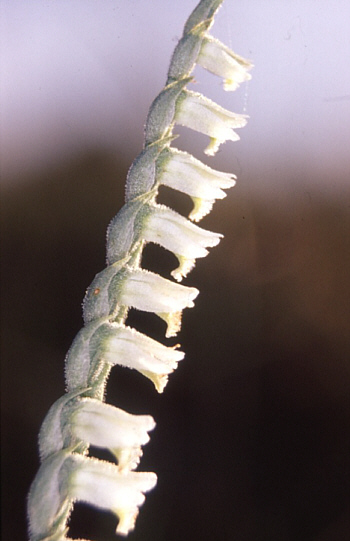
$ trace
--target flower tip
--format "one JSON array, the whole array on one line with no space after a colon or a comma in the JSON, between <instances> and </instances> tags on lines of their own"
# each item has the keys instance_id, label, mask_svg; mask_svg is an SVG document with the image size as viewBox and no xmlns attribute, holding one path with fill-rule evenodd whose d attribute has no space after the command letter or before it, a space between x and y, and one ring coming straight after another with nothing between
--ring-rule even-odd
<instances>
[{"instance_id":1,"label":"flower tip","mask_svg":"<svg viewBox=\"0 0 350 541\"><path fill-rule=\"evenodd\" d=\"M173 372L173 370L167 373L161 374L157 374L147 371L145 371L141 370L140 372L146 377L150 379L153 383L158 393L162 394L168 382L168 378L169 374Z\"/></svg>"},{"instance_id":2,"label":"flower tip","mask_svg":"<svg viewBox=\"0 0 350 541\"><path fill-rule=\"evenodd\" d=\"M218 150L220 146L221 143L222 142L217 139L213 138L210 138L210 142L209 144L204 151L204 153L208 156L214 156Z\"/></svg>"},{"instance_id":3,"label":"flower tip","mask_svg":"<svg viewBox=\"0 0 350 541\"><path fill-rule=\"evenodd\" d=\"M234 131L231 128L229 136L226 136L225 139L221 140L216 138L211 137L210 139L210 143L209 144L204 151L206 155L211 157L215 155L219 149L220 145L224 143L226 140L230 140L234 142L240 140L240 136ZM235 126L238 127L244 127L246 124L246 119L242 120L240 124L241 125Z\"/></svg>"},{"instance_id":4,"label":"flower tip","mask_svg":"<svg viewBox=\"0 0 350 541\"><path fill-rule=\"evenodd\" d=\"M126 537L129 533L135 529L135 524L138 514L138 509L134 510L136 511L125 512L123 513L119 513L119 522L116 529L116 533L121 536Z\"/></svg>"},{"instance_id":5,"label":"flower tip","mask_svg":"<svg viewBox=\"0 0 350 541\"><path fill-rule=\"evenodd\" d=\"M183 278L186 277L189 272L194 268L195 264L195 259L189 259L185 257L178 255L177 256L179 262L179 266L171 272L171 276L178 282L182 281Z\"/></svg>"},{"instance_id":6,"label":"flower tip","mask_svg":"<svg viewBox=\"0 0 350 541\"><path fill-rule=\"evenodd\" d=\"M122 473L126 473L129 471L135 470L139 464L141 458L143 453L140 447L136 448L120 449L110 449L116 458L118 462L118 471Z\"/></svg>"},{"instance_id":7,"label":"flower tip","mask_svg":"<svg viewBox=\"0 0 350 541\"><path fill-rule=\"evenodd\" d=\"M196 197L192 197L193 208L189 215L189 220L196 222L200 221L202 218L211 212L213 205L215 201L214 199L210 200L206 200ZM222 192L224 194L221 198L226 197L226 193Z\"/></svg>"},{"instance_id":8,"label":"flower tip","mask_svg":"<svg viewBox=\"0 0 350 541\"><path fill-rule=\"evenodd\" d=\"M119 508L114 510L115 514L118 516L119 520L116 530L117 534L125 537L135 528L135 524L139 511L139 507L144 503L145 499L143 492L147 492L154 488L157 482L157 476L155 473L147 472L141 472L137 474L139 478L143 485L141 489L143 491L138 491L135 502L136 505L128 506L124 508Z\"/></svg>"},{"instance_id":9,"label":"flower tip","mask_svg":"<svg viewBox=\"0 0 350 541\"><path fill-rule=\"evenodd\" d=\"M178 311L180 312L164 313L158 313L158 316L165 321L167 325L167 329L165 334L166 338L175 337L180 330L181 326L182 311Z\"/></svg>"},{"instance_id":10,"label":"flower tip","mask_svg":"<svg viewBox=\"0 0 350 541\"><path fill-rule=\"evenodd\" d=\"M224 79L223 87L225 91L234 91L239 87L239 83L237 81L230 79L226 79L225 81Z\"/></svg>"},{"instance_id":11,"label":"flower tip","mask_svg":"<svg viewBox=\"0 0 350 541\"><path fill-rule=\"evenodd\" d=\"M225 91L234 91L239 87L242 82L246 82L250 80L251 80L252 76L249 73L245 72L243 77L238 79L232 78L228 78L223 81L223 87Z\"/></svg>"},{"instance_id":12,"label":"flower tip","mask_svg":"<svg viewBox=\"0 0 350 541\"><path fill-rule=\"evenodd\" d=\"M155 386L157 391L159 394L163 393L164 390L168 382L168 374L164 374L159 376L157 382L155 382Z\"/></svg>"}]
</instances>

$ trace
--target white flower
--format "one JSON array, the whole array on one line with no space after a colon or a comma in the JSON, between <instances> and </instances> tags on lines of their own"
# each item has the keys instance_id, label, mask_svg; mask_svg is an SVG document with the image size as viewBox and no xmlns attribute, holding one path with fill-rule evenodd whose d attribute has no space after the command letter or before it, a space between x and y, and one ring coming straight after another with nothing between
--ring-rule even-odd
<instances>
[{"instance_id":1,"label":"white flower","mask_svg":"<svg viewBox=\"0 0 350 541\"><path fill-rule=\"evenodd\" d=\"M89 384L91 374L101 361L113 366L117 364L138 370L153 382L158 392L162 392L167 382L168 375L177 368L177 363L184 358L184 353L173 347L168 347L129 327L114 323L109 323L104 320L88 324L77 336L67 356L66 365L66 377L69 394L56 401L55 408L62 408L68 400L85 391ZM59 436L59 419L55 420L49 416L53 406L47 414L48 426L57 429L57 435L50 440L54 443L54 448L49 447L43 452L45 456L56 450L62 448L62 442ZM44 426L47 426L44 421L41 431L45 434ZM78 387L80 391L73 391ZM77 370L73 369L77 364ZM57 413L58 409L52 413Z\"/></svg>"},{"instance_id":2,"label":"white flower","mask_svg":"<svg viewBox=\"0 0 350 541\"><path fill-rule=\"evenodd\" d=\"M131 470L136 468L142 455L141 446L149 442L148 431L154 430L155 424L154 419L148 415L132 415L120 409L97 400L89 398L82 398L73 404L70 414L71 429L74 435L79 439L98 447L108 448L116 457L118 461L118 466L121 471Z\"/></svg>"},{"instance_id":3,"label":"white flower","mask_svg":"<svg viewBox=\"0 0 350 541\"><path fill-rule=\"evenodd\" d=\"M159 244L172 252L179 258L180 266L172 274L179 282L189 271L194 266L196 258L206 256L208 252L205 248L215 246L219 242L221 235L199 228L174 211L164 206L144 202L139 198L126 204L109 225L107 237L107 259L110 265L125 258L133 243L140 243L140 239ZM90 305L95 301L92 297Z\"/></svg>"},{"instance_id":4,"label":"white flower","mask_svg":"<svg viewBox=\"0 0 350 541\"><path fill-rule=\"evenodd\" d=\"M181 324L181 313L184 308L194 306L193 300L196 298L199 292L196 288L183 286L172 282L156 274L143 270L132 270L130 269L120 289L119 299L120 304L149 312L153 312L166 321L168 326L166 336L168 337L176 335L180 328Z\"/></svg>"},{"instance_id":5,"label":"white flower","mask_svg":"<svg viewBox=\"0 0 350 541\"><path fill-rule=\"evenodd\" d=\"M66 394L53 404L43 422L39 436L39 446L41 461L66 447L70 447L82 441L85 443L109 449L117 458L120 470L135 469L142 455L141 446L147 443L149 439L147 432L155 428L155 423L152 417L147 415L133 415L115 407L91 398L77 398L79 394L89 389L80 389L82 390ZM183 357L182 353L178 352Z\"/></svg>"},{"instance_id":6,"label":"white flower","mask_svg":"<svg viewBox=\"0 0 350 541\"><path fill-rule=\"evenodd\" d=\"M211 142L205 151L206 155L214 155L221 144L227 140L236 141L240 139L234 130L234 128L240 128L246 126L246 116L234 113L227 110L200 94L187 90L182 92L177 102L176 107L175 122L207 135L211 138Z\"/></svg>"},{"instance_id":7,"label":"white flower","mask_svg":"<svg viewBox=\"0 0 350 541\"><path fill-rule=\"evenodd\" d=\"M189 216L192 221L198 221L210 211L216 199L222 199L227 196L223 189L229 188L235 185L235 175L214 170L201 162L188 153L172 148L167 151L166 157L161 163L159 175L158 179L160 183L187 194L191 197L194 204L194 207Z\"/></svg>"},{"instance_id":8,"label":"white flower","mask_svg":"<svg viewBox=\"0 0 350 541\"><path fill-rule=\"evenodd\" d=\"M197 63L214 74L220 76L224 79L224 89L233 91L238 87L240 83L250 80L251 76L248 72L253 66L251 62L236 54L218 40L210 36L206 36L203 40L200 53L197 59Z\"/></svg>"},{"instance_id":9,"label":"white flower","mask_svg":"<svg viewBox=\"0 0 350 541\"><path fill-rule=\"evenodd\" d=\"M119 522L116 531L119 535L127 535L134 528L139 509L145 499L144 493L150 491L156 484L157 478L156 474L149 472L133 472L121 473L116 466L107 462L90 458L75 455L71 457L72 462L67 482L70 497L79 501L84 501L102 509L110 510L118 516Z\"/></svg>"},{"instance_id":10,"label":"white flower","mask_svg":"<svg viewBox=\"0 0 350 541\"><path fill-rule=\"evenodd\" d=\"M100 359L112 365L118 364L130 368L135 369L150 379L154 384L158 392L162 392L167 382L169 374L173 372L177 367L178 362L184 358L184 353L176 349L176 347L167 347L132 328L116 324L110 324L102 334L96 336L98 345L94 356L96 360Z\"/></svg>"},{"instance_id":11,"label":"white flower","mask_svg":"<svg viewBox=\"0 0 350 541\"><path fill-rule=\"evenodd\" d=\"M67 532L66 517L72 506L72 501L76 500L89 503L99 508L112 511L119 517L119 523L117 527L117 533L121 535L127 535L134 527L139 508L143 503L145 499L144 493L149 491L156 485L157 477L155 473L149 472L120 472L119 468L111 463L73 453L68 448L52 455L42 462L38 473L31 486L28 499L28 511L31 539L43 539L53 541L64 540ZM52 536L46 536L51 530Z\"/></svg>"},{"instance_id":12,"label":"white flower","mask_svg":"<svg viewBox=\"0 0 350 541\"><path fill-rule=\"evenodd\" d=\"M196 258L205 257L208 253L207 247L212 247L218 244L222 235L208 231L197 226L176 212L163 205L154 205L150 207L150 211L142 229L142 236L146 241L156 243L173 252L179 260L179 267L170 273L178 282L193 268Z\"/></svg>"}]
</instances>

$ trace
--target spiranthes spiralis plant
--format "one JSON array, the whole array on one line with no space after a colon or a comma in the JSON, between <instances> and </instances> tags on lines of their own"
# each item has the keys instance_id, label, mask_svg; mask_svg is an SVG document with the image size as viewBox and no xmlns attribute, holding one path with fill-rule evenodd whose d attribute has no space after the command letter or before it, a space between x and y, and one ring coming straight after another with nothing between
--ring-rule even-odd
<instances>
[{"instance_id":1,"label":"spiranthes spiralis plant","mask_svg":"<svg viewBox=\"0 0 350 541\"><path fill-rule=\"evenodd\" d=\"M176 347L167 347L125 324L129 308L155 313L166 323L166 337L175 336L180 329L182 309L193 306L199 290L178 283L193 268L196 259L207 255L209 248L218 244L222 235L198 227L195 223L209 212L215 200L225 197L224 189L234 185L236 176L212 169L189 154L175 148L173 130L176 123L210 136L210 142L204 153L213 156L222 142L240 139L234 130L247 124L245 116L228 111L202 95L186 88L193 79L191 74L196 64L223 78L225 90L235 90L241 82L249 80L251 63L234 53L209 34L215 15L223 0L201 0L186 22L183 35L172 56L166 84L151 105L146 122L144 149L132 164L127 177L125 204L111 222L107 232L107 267L96 275L87 290L83 305L84 326L73 341L66 358L66 394L54 403L43 422L39 436L40 468L32 484L28 499L29 533L31 541L63 541L68 539L68 521L75 501L83 501L115 513L118 519L117 534L127 535L134 527L139 508L145 500L144 494L156 486L156 473L135 471L142 455L141 446L149 441L149 433L156 425L150 415L133 415L104 402L106 381L113 366L120 365L135 369L152 381L157 391L162 392L170 375L185 355ZM141 268L142 253L146 243L155 243L174 253L180 264L171 274L176 282ZM193 208L188 219L156 201L161 184L186 194L193 200ZM116 463L89 457L89 445L108 449L116 459Z\"/></svg>"}]
</instances>

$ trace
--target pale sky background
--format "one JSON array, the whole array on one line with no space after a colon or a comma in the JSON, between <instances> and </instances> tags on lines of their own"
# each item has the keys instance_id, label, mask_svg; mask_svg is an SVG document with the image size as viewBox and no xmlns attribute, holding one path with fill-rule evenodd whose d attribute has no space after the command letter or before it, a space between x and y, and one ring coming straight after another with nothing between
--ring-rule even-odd
<instances>
[{"instance_id":1,"label":"pale sky background","mask_svg":"<svg viewBox=\"0 0 350 541\"><path fill-rule=\"evenodd\" d=\"M3 181L18 183L27 173L89 147L121 150L135 155L142 147L143 128L149 105L164 84L171 53L182 33L183 24L196 3L192 0L1 0L1 156ZM240 132L241 142L226 144L219 156L225 167L249 179L256 190L266 189L270 178L280 178L281 186L291 180L324 184L331 190L343 189L349 184L350 98L350 3L346 0L226 0L211 32L240 54L254 60L253 80L233 93L225 93L218 78L208 76L201 70L195 73L203 85L197 89L229 109L250 115L249 125ZM257 175L264 180L263 187Z\"/></svg>"}]
</instances>

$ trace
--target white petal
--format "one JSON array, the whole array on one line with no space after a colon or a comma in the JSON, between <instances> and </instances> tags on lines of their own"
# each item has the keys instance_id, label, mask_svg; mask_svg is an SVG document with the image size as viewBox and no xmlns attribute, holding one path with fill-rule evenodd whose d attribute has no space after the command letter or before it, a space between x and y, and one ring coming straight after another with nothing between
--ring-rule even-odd
<instances>
[{"instance_id":1,"label":"white petal","mask_svg":"<svg viewBox=\"0 0 350 541\"><path fill-rule=\"evenodd\" d=\"M250 80L251 76L247 71L253 67L251 62L236 54L218 40L210 36L206 36L202 43L201 51L197 59L197 63L214 74L220 76L224 79L224 90L235 90L242 82Z\"/></svg>"},{"instance_id":2,"label":"white petal","mask_svg":"<svg viewBox=\"0 0 350 541\"><path fill-rule=\"evenodd\" d=\"M149 312L153 312L163 319L167 324L167 328L166 337L175 336L181 328L181 316L183 308L192 308L194 305L194 300L197 296L199 292L197 288L183 286L170 281L163 278L157 274L143 270L130 270L128 276L121 289L119 298L121 304Z\"/></svg>"},{"instance_id":3,"label":"white petal","mask_svg":"<svg viewBox=\"0 0 350 541\"><path fill-rule=\"evenodd\" d=\"M209 155L214 155L220 144L228 140L235 141L239 140L239 137L234 130L234 128L240 128L246 126L246 116L233 113L223 108L207 98L198 93L186 90L181 93L181 97L178 101L176 110L175 121L180 124L207 135L212 139L211 143L205 151Z\"/></svg>"}]
</instances>

